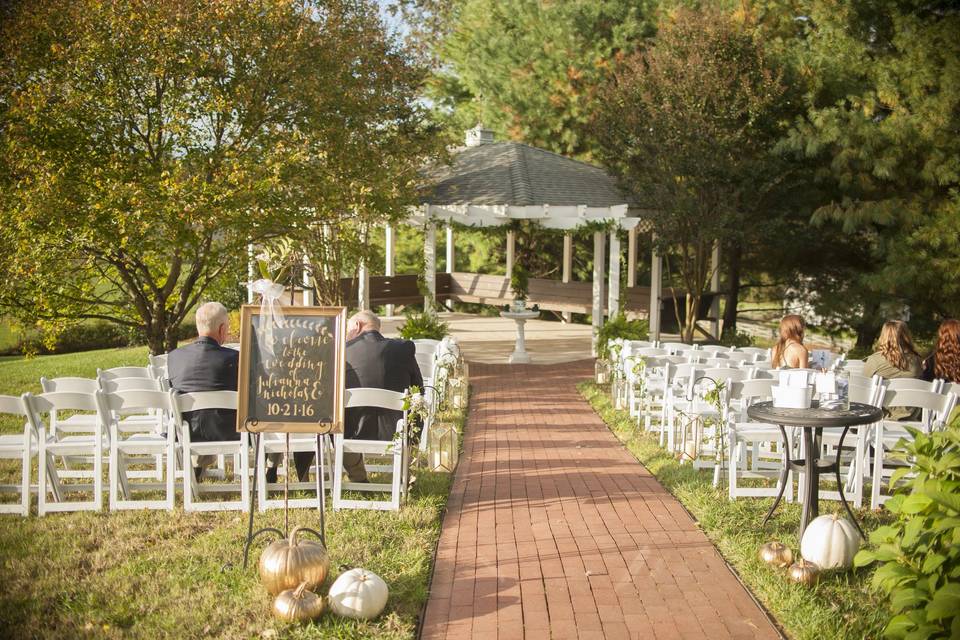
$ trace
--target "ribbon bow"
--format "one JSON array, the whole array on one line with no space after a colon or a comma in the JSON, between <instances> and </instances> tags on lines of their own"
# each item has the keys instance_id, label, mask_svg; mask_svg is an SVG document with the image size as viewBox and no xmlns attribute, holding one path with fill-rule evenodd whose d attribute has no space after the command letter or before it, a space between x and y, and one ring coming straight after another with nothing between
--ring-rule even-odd
<instances>
[{"instance_id":1,"label":"ribbon bow","mask_svg":"<svg viewBox=\"0 0 960 640\"><path fill-rule=\"evenodd\" d=\"M251 284L251 291L261 296L260 319L258 330L258 346L260 350L262 361L267 359L263 356L268 356L272 359L275 358L274 347L274 328L280 328L284 318L278 301L285 291L284 286L267 279L258 279Z\"/></svg>"}]
</instances>

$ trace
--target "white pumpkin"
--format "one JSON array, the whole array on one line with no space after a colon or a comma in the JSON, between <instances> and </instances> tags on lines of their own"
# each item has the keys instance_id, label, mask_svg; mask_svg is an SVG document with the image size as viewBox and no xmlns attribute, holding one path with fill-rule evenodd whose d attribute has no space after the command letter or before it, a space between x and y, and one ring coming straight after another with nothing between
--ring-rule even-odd
<instances>
[{"instance_id":1,"label":"white pumpkin","mask_svg":"<svg viewBox=\"0 0 960 640\"><path fill-rule=\"evenodd\" d=\"M848 568L852 565L853 559L860 546L860 536L853 523L848 519L837 514L818 516L806 528L801 543L801 554L804 559L817 565L822 569Z\"/></svg>"},{"instance_id":2,"label":"white pumpkin","mask_svg":"<svg viewBox=\"0 0 960 640\"><path fill-rule=\"evenodd\" d=\"M361 568L356 568L348 571L339 576L331 586L329 592L329 604L332 611L339 616L357 619L372 619L376 617L382 612L386 605L388 597L388 588L385 582L376 574Z\"/></svg>"}]
</instances>

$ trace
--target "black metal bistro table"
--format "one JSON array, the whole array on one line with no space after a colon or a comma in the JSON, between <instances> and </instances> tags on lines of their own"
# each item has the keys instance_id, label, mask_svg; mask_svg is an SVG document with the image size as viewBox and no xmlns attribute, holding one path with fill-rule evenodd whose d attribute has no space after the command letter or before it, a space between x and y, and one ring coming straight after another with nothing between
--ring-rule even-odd
<instances>
[{"instance_id":1,"label":"black metal bistro table","mask_svg":"<svg viewBox=\"0 0 960 640\"><path fill-rule=\"evenodd\" d=\"M840 469L840 459L844 438L851 427L875 423L882 418L882 410L871 405L851 402L849 409L822 409L815 401L809 409L776 408L771 401L755 403L747 409L748 417L757 421L777 424L782 434L785 464L780 477L778 495L763 521L763 526L767 523L780 503L787 484L787 475L791 470L804 472L804 479L801 491L803 498L799 535L801 541L806 527L818 514L819 486L819 475L835 472L842 504L862 537L863 533L844 495ZM823 428L843 428L836 449L836 457L832 462L819 460ZM792 459L785 428L787 426L800 428L803 432L805 457L801 459Z\"/></svg>"}]
</instances>

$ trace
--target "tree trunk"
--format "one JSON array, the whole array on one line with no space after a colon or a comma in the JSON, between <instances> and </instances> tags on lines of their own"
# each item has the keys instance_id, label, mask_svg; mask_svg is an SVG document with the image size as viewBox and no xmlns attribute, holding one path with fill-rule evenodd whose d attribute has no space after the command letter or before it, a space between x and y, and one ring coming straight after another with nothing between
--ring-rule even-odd
<instances>
[{"instance_id":1,"label":"tree trunk","mask_svg":"<svg viewBox=\"0 0 960 640\"><path fill-rule=\"evenodd\" d=\"M161 355L167 352L166 332L164 328L155 324L152 324L145 327L145 333L149 350L152 355Z\"/></svg>"},{"instance_id":2,"label":"tree trunk","mask_svg":"<svg viewBox=\"0 0 960 640\"><path fill-rule=\"evenodd\" d=\"M742 247L737 243L731 245L727 250L727 257L728 279L726 288L727 293L723 316L723 333L730 331L732 336L736 334L737 324L738 301L740 286Z\"/></svg>"}]
</instances>

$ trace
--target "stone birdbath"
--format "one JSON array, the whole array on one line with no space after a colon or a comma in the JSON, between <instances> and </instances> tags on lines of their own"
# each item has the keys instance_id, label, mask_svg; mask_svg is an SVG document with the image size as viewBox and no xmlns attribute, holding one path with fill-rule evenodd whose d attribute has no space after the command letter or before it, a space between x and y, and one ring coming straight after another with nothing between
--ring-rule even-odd
<instances>
[{"instance_id":1,"label":"stone birdbath","mask_svg":"<svg viewBox=\"0 0 960 640\"><path fill-rule=\"evenodd\" d=\"M531 359L525 348L524 324L527 320L531 320L540 317L540 311L525 310L523 311L503 311L499 313L501 317L514 320L516 324L516 336L515 349L508 359L508 363L513 364L521 364L530 363Z\"/></svg>"}]
</instances>

